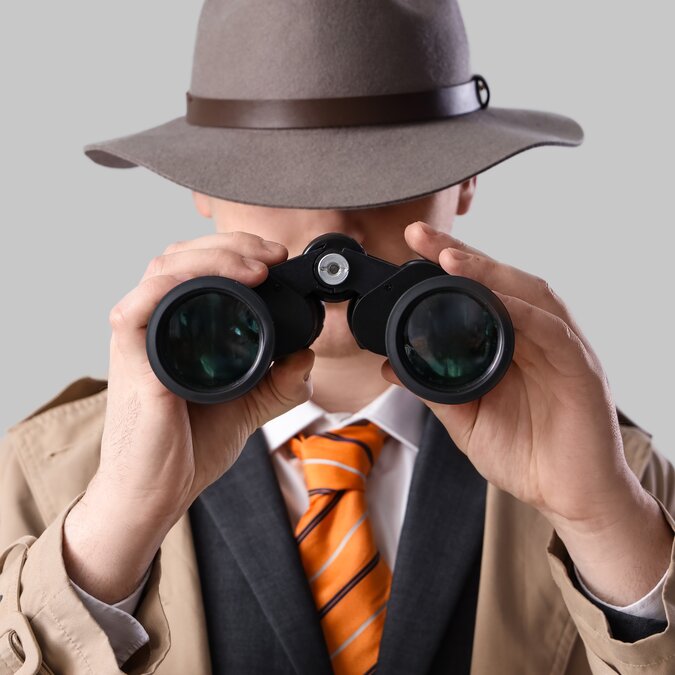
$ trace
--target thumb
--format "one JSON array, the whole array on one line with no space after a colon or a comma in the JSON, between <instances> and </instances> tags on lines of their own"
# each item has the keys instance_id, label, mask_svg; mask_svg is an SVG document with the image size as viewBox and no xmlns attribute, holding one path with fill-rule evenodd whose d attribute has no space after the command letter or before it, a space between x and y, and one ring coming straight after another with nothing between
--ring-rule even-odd
<instances>
[{"instance_id":1,"label":"thumb","mask_svg":"<svg viewBox=\"0 0 675 675\"><path fill-rule=\"evenodd\" d=\"M256 424L261 425L308 400L312 393L311 370L314 364L315 354L311 349L304 349L275 361L263 379L251 393L255 402L259 418Z\"/></svg>"},{"instance_id":2,"label":"thumb","mask_svg":"<svg viewBox=\"0 0 675 675\"><path fill-rule=\"evenodd\" d=\"M404 386L394 371L388 359L383 362L381 369L381 374L383 378L391 383L402 387Z\"/></svg>"},{"instance_id":3,"label":"thumb","mask_svg":"<svg viewBox=\"0 0 675 675\"><path fill-rule=\"evenodd\" d=\"M451 437L462 452L466 452L472 428L475 423L479 407L478 399L462 404L443 404L432 401L415 394L416 397L426 405L445 427ZM399 386L404 386L390 364L389 360L385 360L381 368L381 374L384 379Z\"/></svg>"}]
</instances>

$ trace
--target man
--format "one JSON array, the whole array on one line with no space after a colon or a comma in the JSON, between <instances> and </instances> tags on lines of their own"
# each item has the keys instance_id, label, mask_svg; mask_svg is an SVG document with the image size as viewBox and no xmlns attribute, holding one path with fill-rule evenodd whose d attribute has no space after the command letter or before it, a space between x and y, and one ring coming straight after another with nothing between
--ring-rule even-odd
<instances>
[{"instance_id":1,"label":"man","mask_svg":"<svg viewBox=\"0 0 675 675\"><path fill-rule=\"evenodd\" d=\"M133 136L88 146L87 155L108 167L143 165L192 190L197 210L215 223L216 234L171 245L149 264L139 284L112 309L109 381L79 380L10 431L3 441L0 540L7 548L0 577L0 672L87 672L472 673L668 673L675 661L673 566L673 469L650 444L649 436L616 411L601 364L568 310L543 280L488 257L451 236L454 217L470 210L479 172L520 151L543 144L576 145L582 140L578 124L557 115L490 108L485 80L470 77L466 39L456 3L330 2L271 3L248 0L207 0L200 21L187 116ZM398 264L419 256L485 284L503 300L517 329L514 361L503 380L480 400L452 407L421 400L400 385L385 358L358 348L348 328L345 303L327 306L323 331L311 347L275 362L262 383L239 400L212 406L189 405L159 383L147 361L144 327L162 296L184 279L215 273L254 287L265 279L268 267L300 253L312 238L338 231L358 239L368 253Z\"/></svg>"}]
</instances>

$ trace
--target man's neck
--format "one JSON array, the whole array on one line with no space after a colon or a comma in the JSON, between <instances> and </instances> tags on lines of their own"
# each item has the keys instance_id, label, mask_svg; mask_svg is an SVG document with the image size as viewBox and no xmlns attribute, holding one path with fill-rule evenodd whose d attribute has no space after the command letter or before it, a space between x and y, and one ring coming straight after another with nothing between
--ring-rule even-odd
<instances>
[{"instance_id":1,"label":"man's neck","mask_svg":"<svg viewBox=\"0 0 675 675\"><path fill-rule=\"evenodd\" d=\"M392 384L381 377L381 365L386 358L365 350L353 356L341 356L340 358L316 357L312 372L313 392L311 400L328 412L356 412L372 401Z\"/></svg>"}]
</instances>

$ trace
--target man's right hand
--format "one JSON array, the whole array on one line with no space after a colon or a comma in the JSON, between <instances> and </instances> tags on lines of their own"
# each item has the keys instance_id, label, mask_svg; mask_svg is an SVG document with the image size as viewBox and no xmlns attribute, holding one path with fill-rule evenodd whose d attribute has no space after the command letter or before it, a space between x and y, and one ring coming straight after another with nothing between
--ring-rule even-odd
<instances>
[{"instance_id":1,"label":"man's right hand","mask_svg":"<svg viewBox=\"0 0 675 675\"><path fill-rule=\"evenodd\" d=\"M105 602L113 603L128 595L138 585L167 533L204 489L233 466L249 436L262 424L307 400L311 394L310 374L315 354L308 348L274 363L259 385L240 398L221 404L203 405L187 402L171 392L158 380L149 363L146 351L146 329L150 316L163 296L182 281L198 276L220 275L254 288L265 280L268 266L283 262L289 254L285 247L245 232L214 234L170 245L163 254L150 262L140 283L112 308L109 319L112 327L107 400L99 467L81 500L73 507L64 524L64 559L69 576L79 587Z\"/></svg>"}]
</instances>

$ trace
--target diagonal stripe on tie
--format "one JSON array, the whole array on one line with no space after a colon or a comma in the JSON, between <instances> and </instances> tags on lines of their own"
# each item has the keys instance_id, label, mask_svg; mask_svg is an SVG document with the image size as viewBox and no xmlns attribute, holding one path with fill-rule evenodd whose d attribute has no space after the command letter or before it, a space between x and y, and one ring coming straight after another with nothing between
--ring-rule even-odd
<instances>
[{"instance_id":1,"label":"diagonal stripe on tie","mask_svg":"<svg viewBox=\"0 0 675 675\"><path fill-rule=\"evenodd\" d=\"M331 459L310 458L302 460L304 465L322 465L335 467L354 474L360 477L365 481L366 477L365 473L357 469L342 462Z\"/></svg>"},{"instance_id":2,"label":"diagonal stripe on tie","mask_svg":"<svg viewBox=\"0 0 675 675\"><path fill-rule=\"evenodd\" d=\"M359 637L369 625L375 621L380 614L386 610L386 602L380 608L360 625L335 651L330 654L330 660L334 659L339 654L343 651ZM368 671L371 672L372 669Z\"/></svg>"},{"instance_id":3,"label":"diagonal stripe on tie","mask_svg":"<svg viewBox=\"0 0 675 675\"><path fill-rule=\"evenodd\" d=\"M380 559L379 551L375 556L336 593L324 606L319 609L319 615L321 619L334 607L338 604L340 600L346 596L349 591L353 588L371 572L376 566Z\"/></svg>"},{"instance_id":4,"label":"diagonal stripe on tie","mask_svg":"<svg viewBox=\"0 0 675 675\"><path fill-rule=\"evenodd\" d=\"M333 552L319 570L318 570L309 578L309 582L312 583L324 572L339 555L345 547L351 540L352 537L361 525L366 521L367 513L359 519L345 535Z\"/></svg>"},{"instance_id":5,"label":"diagonal stripe on tie","mask_svg":"<svg viewBox=\"0 0 675 675\"><path fill-rule=\"evenodd\" d=\"M345 491L344 490L340 490L333 493L333 495L326 505L314 516L296 536L296 540L299 545L306 537L330 512L339 502L343 496Z\"/></svg>"}]
</instances>

